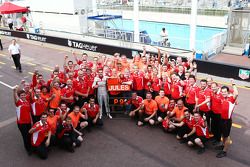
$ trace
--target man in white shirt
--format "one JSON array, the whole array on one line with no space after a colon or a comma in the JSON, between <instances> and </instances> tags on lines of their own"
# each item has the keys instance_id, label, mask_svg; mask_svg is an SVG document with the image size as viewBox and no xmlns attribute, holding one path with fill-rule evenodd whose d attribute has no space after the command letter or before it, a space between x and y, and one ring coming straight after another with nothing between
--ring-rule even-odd
<instances>
[{"instance_id":1,"label":"man in white shirt","mask_svg":"<svg viewBox=\"0 0 250 167\"><path fill-rule=\"evenodd\" d=\"M10 56L12 56L16 69L17 71L18 69L21 74L22 72L21 64L20 62L21 52L19 44L17 44L15 39L12 39L12 43L10 44L8 49Z\"/></svg>"},{"instance_id":2,"label":"man in white shirt","mask_svg":"<svg viewBox=\"0 0 250 167\"><path fill-rule=\"evenodd\" d=\"M162 46L167 46L168 37L168 33L166 29L164 28L162 28L162 30L160 34L161 38Z\"/></svg>"},{"instance_id":3,"label":"man in white shirt","mask_svg":"<svg viewBox=\"0 0 250 167\"><path fill-rule=\"evenodd\" d=\"M8 27L9 25L10 30L13 30L13 21L11 17L8 17L7 21Z\"/></svg>"}]
</instances>

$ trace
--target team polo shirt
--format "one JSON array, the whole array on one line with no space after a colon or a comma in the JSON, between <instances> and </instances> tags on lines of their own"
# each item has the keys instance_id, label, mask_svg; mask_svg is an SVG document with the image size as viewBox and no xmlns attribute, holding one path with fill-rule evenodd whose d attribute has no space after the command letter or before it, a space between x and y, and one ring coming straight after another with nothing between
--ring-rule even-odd
<instances>
[{"instance_id":1,"label":"team polo shirt","mask_svg":"<svg viewBox=\"0 0 250 167\"><path fill-rule=\"evenodd\" d=\"M182 96L181 97L182 93L182 87L180 83L181 82L173 82L171 85L171 97L176 100L176 99L180 99Z\"/></svg>"},{"instance_id":2,"label":"team polo shirt","mask_svg":"<svg viewBox=\"0 0 250 167\"><path fill-rule=\"evenodd\" d=\"M144 89L147 90L151 89L150 88L148 85L149 81L150 82L152 82L152 74L150 73L146 73L148 74L145 74L143 80ZM146 78L146 75L148 76L148 78ZM151 83L151 87L152 87L152 83Z\"/></svg>"},{"instance_id":3,"label":"team polo shirt","mask_svg":"<svg viewBox=\"0 0 250 167\"><path fill-rule=\"evenodd\" d=\"M51 93L45 93L47 94L41 93L41 97L44 101L45 102L45 106L47 109L49 102L46 100L49 99L51 95L49 94Z\"/></svg>"},{"instance_id":4,"label":"team polo shirt","mask_svg":"<svg viewBox=\"0 0 250 167\"><path fill-rule=\"evenodd\" d=\"M183 120L181 121L185 122L183 123L189 127L189 129L193 129L194 124L193 117L190 116L188 120L185 116Z\"/></svg>"},{"instance_id":5,"label":"team polo shirt","mask_svg":"<svg viewBox=\"0 0 250 167\"><path fill-rule=\"evenodd\" d=\"M72 124L74 128L76 128L79 122L80 118L84 116L83 114L79 112L76 114L75 113L74 111L72 112L67 116L70 117L72 120Z\"/></svg>"},{"instance_id":6,"label":"team polo shirt","mask_svg":"<svg viewBox=\"0 0 250 167\"><path fill-rule=\"evenodd\" d=\"M171 95L171 84L169 82L165 82L164 85L163 89L164 87L164 91L165 95Z\"/></svg>"},{"instance_id":7,"label":"team polo shirt","mask_svg":"<svg viewBox=\"0 0 250 167\"><path fill-rule=\"evenodd\" d=\"M184 117L184 112L187 108L186 107L182 107L182 109L180 109L176 106L173 110L172 112L176 113L175 114L175 118L179 119L183 117Z\"/></svg>"},{"instance_id":8,"label":"team polo shirt","mask_svg":"<svg viewBox=\"0 0 250 167\"><path fill-rule=\"evenodd\" d=\"M96 117L99 112L99 106L96 104L94 104L94 106L89 105L91 104L86 104L82 107L85 108L87 111L88 117L92 118L92 119L96 118Z\"/></svg>"},{"instance_id":9,"label":"team polo shirt","mask_svg":"<svg viewBox=\"0 0 250 167\"><path fill-rule=\"evenodd\" d=\"M157 96L156 95L155 100L158 106L159 111L164 112L166 112L165 105L168 105L169 103L169 99L168 98L164 96L164 97Z\"/></svg>"},{"instance_id":10,"label":"team polo shirt","mask_svg":"<svg viewBox=\"0 0 250 167\"><path fill-rule=\"evenodd\" d=\"M60 116L56 115L52 116L54 117L48 116L47 118L47 122L50 127L51 131L51 133L53 136L56 132L57 127L57 123L60 118Z\"/></svg>"},{"instance_id":11,"label":"team polo shirt","mask_svg":"<svg viewBox=\"0 0 250 167\"><path fill-rule=\"evenodd\" d=\"M46 101L42 98L41 97L39 98L34 97L32 100L32 110L33 116L40 116L46 109Z\"/></svg>"},{"instance_id":12,"label":"team polo shirt","mask_svg":"<svg viewBox=\"0 0 250 167\"><path fill-rule=\"evenodd\" d=\"M214 112L212 113L219 114L221 113L222 101L223 97L221 93L219 92L220 93L216 93L212 92L211 97L211 110Z\"/></svg>"},{"instance_id":13,"label":"team polo shirt","mask_svg":"<svg viewBox=\"0 0 250 167\"><path fill-rule=\"evenodd\" d=\"M230 96L226 98L223 97L222 99L221 110L221 118L224 119L230 119L232 118L232 114L234 110L235 106L236 98L235 100L233 96Z\"/></svg>"},{"instance_id":14,"label":"team polo shirt","mask_svg":"<svg viewBox=\"0 0 250 167\"><path fill-rule=\"evenodd\" d=\"M200 104L205 101L208 97L211 97L211 90L209 88L205 88L205 90L203 90L200 88L199 87L196 91L196 96L198 99L198 104ZM211 102L207 103L203 105L202 105L199 107L200 111L207 112L210 110L210 103Z\"/></svg>"},{"instance_id":15,"label":"team polo shirt","mask_svg":"<svg viewBox=\"0 0 250 167\"><path fill-rule=\"evenodd\" d=\"M133 81L133 89L137 91L139 90L143 90L144 86L143 79L144 81L144 75L142 74L134 74L132 75Z\"/></svg>"},{"instance_id":16,"label":"team polo shirt","mask_svg":"<svg viewBox=\"0 0 250 167\"><path fill-rule=\"evenodd\" d=\"M144 101L143 99L144 109L145 113L148 115L152 115L154 112L158 110L158 108L157 104L155 100L150 100L149 102L146 98Z\"/></svg>"},{"instance_id":17,"label":"team polo shirt","mask_svg":"<svg viewBox=\"0 0 250 167\"><path fill-rule=\"evenodd\" d=\"M94 80L94 75L89 75L91 76L86 75L84 78L84 79L87 83L88 87L90 88L89 93L89 95L93 95L94 93L94 89L92 87Z\"/></svg>"},{"instance_id":18,"label":"team polo shirt","mask_svg":"<svg viewBox=\"0 0 250 167\"><path fill-rule=\"evenodd\" d=\"M47 122L44 123L44 124L40 121L38 122L36 122L33 126L32 128L35 128L35 130L32 134L31 138L31 142L32 146L38 147L46 138L48 135L49 130L50 132L50 128Z\"/></svg>"},{"instance_id":19,"label":"team polo shirt","mask_svg":"<svg viewBox=\"0 0 250 167\"><path fill-rule=\"evenodd\" d=\"M76 88L76 90L83 94L86 94L88 91L88 82L84 80L82 81L78 81Z\"/></svg>"},{"instance_id":20,"label":"team polo shirt","mask_svg":"<svg viewBox=\"0 0 250 167\"><path fill-rule=\"evenodd\" d=\"M199 122L195 122L194 118L193 121L193 125L196 129L196 135L199 137L204 137L209 138L209 133L208 129L205 125L205 122L203 118L201 118L197 121Z\"/></svg>"},{"instance_id":21,"label":"team polo shirt","mask_svg":"<svg viewBox=\"0 0 250 167\"><path fill-rule=\"evenodd\" d=\"M75 91L76 90L72 87L69 87L68 86L64 87L61 91L61 96L68 98L73 96L74 98ZM68 103L73 103L74 101L74 99L72 100L67 100Z\"/></svg>"},{"instance_id":22,"label":"team polo shirt","mask_svg":"<svg viewBox=\"0 0 250 167\"><path fill-rule=\"evenodd\" d=\"M198 88L196 85L192 85L191 87L191 85L187 85L185 91L186 98L186 102L189 104L195 104L196 103L195 98L196 92Z\"/></svg>"},{"instance_id":23,"label":"team polo shirt","mask_svg":"<svg viewBox=\"0 0 250 167\"><path fill-rule=\"evenodd\" d=\"M19 124L30 124L31 122L31 113L32 111L30 103L27 101L23 101L20 99L16 102L16 106L17 122Z\"/></svg>"},{"instance_id":24,"label":"team polo shirt","mask_svg":"<svg viewBox=\"0 0 250 167\"><path fill-rule=\"evenodd\" d=\"M133 104L131 105L135 106L135 108L138 108L143 102L143 98L139 96L137 96L136 99L130 99L128 102L128 104Z\"/></svg>"},{"instance_id":25,"label":"team polo shirt","mask_svg":"<svg viewBox=\"0 0 250 167\"><path fill-rule=\"evenodd\" d=\"M156 92L160 91L161 87L161 81L158 77L154 77L152 80L152 87L153 91L158 91Z\"/></svg>"},{"instance_id":26,"label":"team polo shirt","mask_svg":"<svg viewBox=\"0 0 250 167\"><path fill-rule=\"evenodd\" d=\"M60 88L58 89L52 88L52 95L55 94L55 97L49 102L51 103L49 103L51 108L57 108L59 106L61 99L61 89Z\"/></svg>"},{"instance_id":27,"label":"team polo shirt","mask_svg":"<svg viewBox=\"0 0 250 167\"><path fill-rule=\"evenodd\" d=\"M62 130L58 133L57 137L60 139L64 136L71 136L74 130L73 131L73 127L72 124L69 125L65 122L63 123L58 127Z\"/></svg>"}]
</instances>

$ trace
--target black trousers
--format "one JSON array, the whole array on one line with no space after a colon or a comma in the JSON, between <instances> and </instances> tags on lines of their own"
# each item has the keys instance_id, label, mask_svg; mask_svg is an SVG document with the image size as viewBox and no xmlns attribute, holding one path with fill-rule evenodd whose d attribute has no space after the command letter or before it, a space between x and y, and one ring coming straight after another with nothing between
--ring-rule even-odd
<instances>
[{"instance_id":1,"label":"black trousers","mask_svg":"<svg viewBox=\"0 0 250 167\"><path fill-rule=\"evenodd\" d=\"M21 133L23 140L24 146L27 152L31 152L31 134L30 136L29 131L31 128L31 124L18 124L18 128Z\"/></svg>"},{"instance_id":2,"label":"black trousers","mask_svg":"<svg viewBox=\"0 0 250 167\"><path fill-rule=\"evenodd\" d=\"M70 136L64 136L58 140L59 144L60 147L63 148L68 151L73 151L74 150L73 145L74 140L72 136L68 135Z\"/></svg>"},{"instance_id":3,"label":"black trousers","mask_svg":"<svg viewBox=\"0 0 250 167\"><path fill-rule=\"evenodd\" d=\"M2 43L0 38L0 47L2 51L3 49Z\"/></svg>"},{"instance_id":4,"label":"black trousers","mask_svg":"<svg viewBox=\"0 0 250 167\"><path fill-rule=\"evenodd\" d=\"M214 137L218 142L221 141L221 128L220 124L221 122L221 118L220 114L216 114L212 112L211 115L211 131L214 135Z\"/></svg>"},{"instance_id":5,"label":"black trousers","mask_svg":"<svg viewBox=\"0 0 250 167\"><path fill-rule=\"evenodd\" d=\"M16 69L21 71L22 70L20 60L20 54L16 54L12 55L12 56Z\"/></svg>"},{"instance_id":6,"label":"black trousers","mask_svg":"<svg viewBox=\"0 0 250 167\"><path fill-rule=\"evenodd\" d=\"M178 128L177 129L177 135L182 138L183 138L184 135L189 133L193 130L191 129L185 124L184 125Z\"/></svg>"},{"instance_id":7,"label":"black trousers","mask_svg":"<svg viewBox=\"0 0 250 167\"><path fill-rule=\"evenodd\" d=\"M203 117L205 114L207 125L209 132L211 132L211 111L209 111L205 112L200 110L200 115Z\"/></svg>"},{"instance_id":8,"label":"black trousers","mask_svg":"<svg viewBox=\"0 0 250 167\"><path fill-rule=\"evenodd\" d=\"M35 147L34 146L34 150L41 159L47 159L48 155L48 149L45 144L45 143L47 139L47 137L39 146Z\"/></svg>"},{"instance_id":9,"label":"black trousers","mask_svg":"<svg viewBox=\"0 0 250 167\"><path fill-rule=\"evenodd\" d=\"M13 23L9 23L8 25L10 30L13 30Z\"/></svg>"}]
</instances>

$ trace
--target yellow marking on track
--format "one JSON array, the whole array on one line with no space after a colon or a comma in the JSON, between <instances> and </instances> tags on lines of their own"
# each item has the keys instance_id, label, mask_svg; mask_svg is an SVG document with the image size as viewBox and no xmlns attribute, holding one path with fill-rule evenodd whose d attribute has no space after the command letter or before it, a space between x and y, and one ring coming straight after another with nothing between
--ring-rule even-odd
<instances>
[{"instance_id":1,"label":"yellow marking on track","mask_svg":"<svg viewBox=\"0 0 250 167\"><path fill-rule=\"evenodd\" d=\"M6 57L8 55L2 54L0 52L0 56Z\"/></svg>"},{"instance_id":2,"label":"yellow marking on track","mask_svg":"<svg viewBox=\"0 0 250 167\"><path fill-rule=\"evenodd\" d=\"M43 67L44 70L51 71L52 73L53 69L45 67Z\"/></svg>"},{"instance_id":3,"label":"yellow marking on track","mask_svg":"<svg viewBox=\"0 0 250 167\"><path fill-rule=\"evenodd\" d=\"M28 74L33 75L33 72L28 72Z\"/></svg>"},{"instance_id":4,"label":"yellow marking on track","mask_svg":"<svg viewBox=\"0 0 250 167\"><path fill-rule=\"evenodd\" d=\"M233 127L241 129L243 127L241 125L234 123L232 123L232 125Z\"/></svg>"},{"instance_id":5,"label":"yellow marking on track","mask_svg":"<svg viewBox=\"0 0 250 167\"><path fill-rule=\"evenodd\" d=\"M1 62L0 63L0 64L4 64L3 65L7 63Z\"/></svg>"},{"instance_id":6,"label":"yellow marking on track","mask_svg":"<svg viewBox=\"0 0 250 167\"><path fill-rule=\"evenodd\" d=\"M26 62L26 64L28 64L32 66L36 66L36 64L30 62Z\"/></svg>"},{"instance_id":7,"label":"yellow marking on track","mask_svg":"<svg viewBox=\"0 0 250 167\"><path fill-rule=\"evenodd\" d=\"M217 81L213 81L219 84L224 85L230 86L233 84L230 83ZM250 88L243 86L238 85L237 87L240 88L248 90L250 90ZM203 79L205 79L201 77L196 78L200 80Z\"/></svg>"},{"instance_id":8,"label":"yellow marking on track","mask_svg":"<svg viewBox=\"0 0 250 167\"><path fill-rule=\"evenodd\" d=\"M16 69L16 67L15 66L11 66L11 68Z\"/></svg>"}]
</instances>

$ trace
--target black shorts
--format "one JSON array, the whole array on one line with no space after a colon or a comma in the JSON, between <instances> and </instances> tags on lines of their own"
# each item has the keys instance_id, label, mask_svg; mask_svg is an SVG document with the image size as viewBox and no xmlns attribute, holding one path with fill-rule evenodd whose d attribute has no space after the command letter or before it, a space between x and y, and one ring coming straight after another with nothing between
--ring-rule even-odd
<instances>
[{"instance_id":1,"label":"black shorts","mask_svg":"<svg viewBox=\"0 0 250 167\"><path fill-rule=\"evenodd\" d=\"M145 122L144 119L149 117L151 115L149 115L145 113L143 115L143 122ZM155 116L151 118L152 120L156 121L156 116Z\"/></svg>"},{"instance_id":2,"label":"black shorts","mask_svg":"<svg viewBox=\"0 0 250 167\"><path fill-rule=\"evenodd\" d=\"M177 127L177 135L182 138L184 135L189 133L193 130L191 129L185 124L183 126L179 127Z\"/></svg>"},{"instance_id":3,"label":"black shorts","mask_svg":"<svg viewBox=\"0 0 250 167\"><path fill-rule=\"evenodd\" d=\"M198 136L195 134L191 136L188 138L188 141L190 141L195 144L195 139L199 138L203 144L207 142L209 140L204 136Z\"/></svg>"},{"instance_id":4,"label":"black shorts","mask_svg":"<svg viewBox=\"0 0 250 167\"><path fill-rule=\"evenodd\" d=\"M165 113L167 112L161 112L159 109L157 112L157 117L161 117L163 120L165 118L167 114Z\"/></svg>"},{"instance_id":5,"label":"black shorts","mask_svg":"<svg viewBox=\"0 0 250 167\"><path fill-rule=\"evenodd\" d=\"M232 119L221 119L220 123L221 131L222 135L224 138L229 137L231 129L232 123Z\"/></svg>"}]
</instances>

